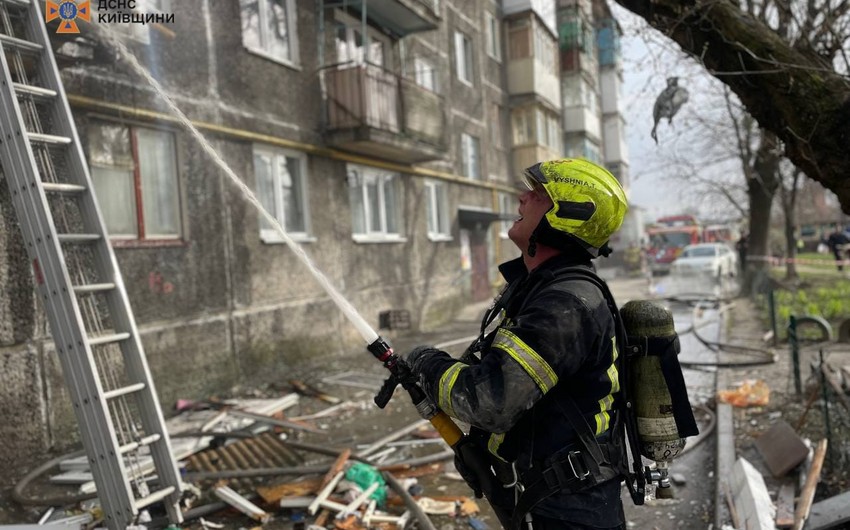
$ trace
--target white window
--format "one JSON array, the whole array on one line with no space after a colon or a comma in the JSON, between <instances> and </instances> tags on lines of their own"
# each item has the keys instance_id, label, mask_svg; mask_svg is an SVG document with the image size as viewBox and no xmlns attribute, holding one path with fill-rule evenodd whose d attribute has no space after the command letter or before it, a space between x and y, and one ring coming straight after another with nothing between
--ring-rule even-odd
<instances>
[{"instance_id":1,"label":"white window","mask_svg":"<svg viewBox=\"0 0 850 530\"><path fill-rule=\"evenodd\" d=\"M463 175L472 179L479 179L481 174L480 161L480 152L479 139L466 133L462 133L460 138L461 142L461 153L462 171Z\"/></svg>"},{"instance_id":2,"label":"white window","mask_svg":"<svg viewBox=\"0 0 850 530\"><path fill-rule=\"evenodd\" d=\"M538 23L534 28L534 59L546 70L555 68L556 64L556 43L554 39L544 26Z\"/></svg>"},{"instance_id":3,"label":"white window","mask_svg":"<svg viewBox=\"0 0 850 530\"><path fill-rule=\"evenodd\" d=\"M263 206L280 224L291 238L298 240L305 240L309 238L309 219L307 206L306 177L307 157L303 153L262 146L255 146L253 155L257 197ZM265 243L283 242L283 237L262 215L260 221L260 237Z\"/></svg>"},{"instance_id":4,"label":"white window","mask_svg":"<svg viewBox=\"0 0 850 530\"><path fill-rule=\"evenodd\" d=\"M503 216L512 214L517 215L517 201L514 196L507 193L499 193L499 211ZM500 232L499 234L501 238L508 238L508 231L513 224L513 220L502 220L500 223Z\"/></svg>"},{"instance_id":5,"label":"white window","mask_svg":"<svg viewBox=\"0 0 850 530\"><path fill-rule=\"evenodd\" d=\"M337 56L337 62L343 67L350 63L361 64L366 62L384 67L388 67L388 57L390 46L390 42L388 38L370 27L366 27L366 35L363 34L363 26L361 21L338 10L335 15L336 22L335 41Z\"/></svg>"},{"instance_id":6,"label":"white window","mask_svg":"<svg viewBox=\"0 0 850 530\"><path fill-rule=\"evenodd\" d=\"M455 50L456 72L458 79L467 84L473 85L474 65L472 42L470 38L462 32L455 31Z\"/></svg>"},{"instance_id":7,"label":"white window","mask_svg":"<svg viewBox=\"0 0 850 530\"><path fill-rule=\"evenodd\" d=\"M299 66L299 56L296 17L297 17L295 0L240 0L240 8L243 44L247 49L288 65Z\"/></svg>"},{"instance_id":8,"label":"white window","mask_svg":"<svg viewBox=\"0 0 850 530\"><path fill-rule=\"evenodd\" d=\"M490 106L490 124L489 122L490 138L491 144L493 148L501 150L503 148L502 115L502 108L497 104L493 102Z\"/></svg>"},{"instance_id":9,"label":"white window","mask_svg":"<svg viewBox=\"0 0 850 530\"><path fill-rule=\"evenodd\" d=\"M513 145L518 146L536 143L535 134L534 108L523 108L512 111L512 129Z\"/></svg>"},{"instance_id":10,"label":"white window","mask_svg":"<svg viewBox=\"0 0 850 530\"><path fill-rule=\"evenodd\" d=\"M416 83L420 86L434 92L438 92L437 76L437 72L433 63L428 59L421 57L414 57L414 78Z\"/></svg>"},{"instance_id":11,"label":"white window","mask_svg":"<svg viewBox=\"0 0 850 530\"><path fill-rule=\"evenodd\" d=\"M181 227L175 144L174 136L171 132L107 122L92 121L89 131L89 149L91 173L95 190L109 234L115 238L141 240L174 240L180 237Z\"/></svg>"},{"instance_id":12,"label":"white window","mask_svg":"<svg viewBox=\"0 0 850 530\"><path fill-rule=\"evenodd\" d=\"M485 28L487 52L489 56L497 60L501 60L501 38L500 25L498 20L492 13L488 12L485 15Z\"/></svg>"},{"instance_id":13,"label":"white window","mask_svg":"<svg viewBox=\"0 0 850 530\"><path fill-rule=\"evenodd\" d=\"M399 196L399 179L398 174L368 167L350 164L347 168L347 173L352 214L352 230L355 241L402 241Z\"/></svg>"},{"instance_id":14,"label":"white window","mask_svg":"<svg viewBox=\"0 0 850 530\"><path fill-rule=\"evenodd\" d=\"M450 232L446 190L446 186L444 183L432 181L425 181L425 199L428 237L433 240L446 240L451 239Z\"/></svg>"}]
</instances>

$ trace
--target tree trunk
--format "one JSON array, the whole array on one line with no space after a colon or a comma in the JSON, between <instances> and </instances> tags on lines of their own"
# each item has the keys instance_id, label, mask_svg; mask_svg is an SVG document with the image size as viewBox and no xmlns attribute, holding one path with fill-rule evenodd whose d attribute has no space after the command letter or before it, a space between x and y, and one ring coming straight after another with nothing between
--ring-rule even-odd
<instances>
[{"instance_id":1,"label":"tree trunk","mask_svg":"<svg viewBox=\"0 0 850 530\"><path fill-rule=\"evenodd\" d=\"M800 171L795 171L790 184L790 189L786 187L783 182L780 188L780 192L784 213L784 227L786 246L786 280L792 281L798 278L795 261L797 254L797 237L795 232L796 218L796 200Z\"/></svg>"},{"instance_id":2,"label":"tree trunk","mask_svg":"<svg viewBox=\"0 0 850 530\"><path fill-rule=\"evenodd\" d=\"M743 288L745 292L762 289L768 278L770 265L767 259L770 255L768 247L772 204L779 181L779 158L776 135L762 129L762 137L753 166L748 174L747 189L750 203L749 224L749 245L747 263L745 269Z\"/></svg>"}]
</instances>

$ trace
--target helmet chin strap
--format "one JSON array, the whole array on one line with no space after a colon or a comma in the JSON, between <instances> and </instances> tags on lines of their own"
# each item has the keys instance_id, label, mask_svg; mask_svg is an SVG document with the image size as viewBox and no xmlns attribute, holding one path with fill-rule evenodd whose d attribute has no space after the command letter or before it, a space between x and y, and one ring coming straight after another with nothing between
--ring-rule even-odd
<instances>
[{"instance_id":1,"label":"helmet chin strap","mask_svg":"<svg viewBox=\"0 0 850 530\"><path fill-rule=\"evenodd\" d=\"M527 253L529 257L533 257L536 255L537 245L537 241L536 234L533 233L529 239L529 243Z\"/></svg>"}]
</instances>

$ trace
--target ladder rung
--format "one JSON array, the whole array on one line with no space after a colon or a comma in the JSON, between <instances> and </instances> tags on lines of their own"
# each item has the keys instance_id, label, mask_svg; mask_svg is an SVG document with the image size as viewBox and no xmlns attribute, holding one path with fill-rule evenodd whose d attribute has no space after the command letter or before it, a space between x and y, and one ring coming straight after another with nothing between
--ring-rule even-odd
<instances>
[{"instance_id":1,"label":"ladder rung","mask_svg":"<svg viewBox=\"0 0 850 530\"><path fill-rule=\"evenodd\" d=\"M161 500L167 497L176 491L176 488L173 486L169 486L151 494L146 497L136 500L135 503L136 508L140 510L141 509Z\"/></svg>"},{"instance_id":2,"label":"ladder rung","mask_svg":"<svg viewBox=\"0 0 850 530\"><path fill-rule=\"evenodd\" d=\"M63 145L67 145L71 143L71 138L67 137L39 133L27 132L27 135L31 141L39 142L48 144Z\"/></svg>"},{"instance_id":3,"label":"ladder rung","mask_svg":"<svg viewBox=\"0 0 850 530\"><path fill-rule=\"evenodd\" d=\"M57 92L54 90L32 85L28 85L16 82L12 84L17 93L42 98L53 98L57 96Z\"/></svg>"},{"instance_id":4,"label":"ladder rung","mask_svg":"<svg viewBox=\"0 0 850 530\"><path fill-rule=\"evenodd\" d=\"M77 294L83 294L101 292L111 290L115 288L115 283L97 283L99 284L94 284L78 285L73 287L74 292Z\"/></svg>"},{"instance_id":5,"label":"ladder rung","mask_svg":"<svg viewBox=\"0 0 850 530\"><path fill-rule=\"evenodd\" d=\"M4 45L8 45L24 52L36 53L40 52L43 48L41 45L28 41L7 35L3 34L0 34L0 40Z\"/></svg>"},{"instance_id":6,"label":"ladder rung","mask_svg":"<svg viewBox=\"0 0 850 530\"><path fill-rule=\"evenodd\" d=\"M94 346L117 342L130 338L130 333L123 332L120 333L105 335L94 337L89 337L89 345Z\"/></svg>"},{"instance_id":7,"label":"ladder rung","mask_svg":"<svg viewBox=\"0 0 850 530\"><path fill-rule=\"evenodd\" d=\"M69 193L79 193L85 191L86 187L81 185L65 183L42 182L42 186L46 192Z\"/></svg>"},{"instance_id":8,"label":"ladder rung","mask_svg":"<svg viewBox=\"0 0 850 530\"><path fill-rule=\"evenodd\" d=\"M113 399L118 397L142 390L146 387L145 383L136 383L128 386L104 392L103 396L105 400Z\"/></svg>"},{"instance_id":9,"label":"ladder rung","mask_svg":"<svg viewBox=\"0 0 850 530\"><path fill-rule=\"evenodd\" d=\"M73 234L58 234L58 240L63 243L78 243L94 241L98 240L102 237L98 234L92 234L77 233Z\"/></svg>"},{"instance_id":10,"label":"ladder rung","mask_svg":"<svg viewBox=\"0 0 850 530\"><path fill-rule=\"evenodd\" d=\"M126 444L119 447L119 453L122 455L135 450L140 447L149 445L161 439L160 434L152 434L137 441Z\"/></svg>"}]
</instances>

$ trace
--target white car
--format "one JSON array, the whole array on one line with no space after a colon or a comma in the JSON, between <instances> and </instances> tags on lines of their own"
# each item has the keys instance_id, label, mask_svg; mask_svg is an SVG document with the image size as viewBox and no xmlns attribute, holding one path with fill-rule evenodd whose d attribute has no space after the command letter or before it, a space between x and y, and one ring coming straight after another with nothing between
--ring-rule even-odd
<instances>
[{"instance_id":1,"label":"white car","mask_svg":"<svg viewBox=\"0 0 850 530\"><path fill-rule=\"evenodd\" d=\"M724 276L734 276L737 271L737 257L734 251L727 245L723 243L704 243L687 246L671 265L671 274L682 275L709 275L718 279Z\"/></svg>"}]
</instances>

